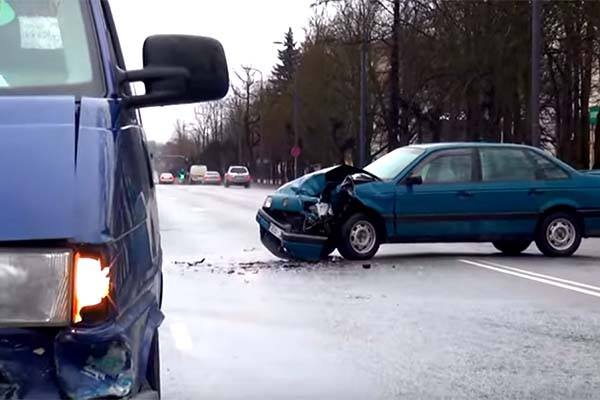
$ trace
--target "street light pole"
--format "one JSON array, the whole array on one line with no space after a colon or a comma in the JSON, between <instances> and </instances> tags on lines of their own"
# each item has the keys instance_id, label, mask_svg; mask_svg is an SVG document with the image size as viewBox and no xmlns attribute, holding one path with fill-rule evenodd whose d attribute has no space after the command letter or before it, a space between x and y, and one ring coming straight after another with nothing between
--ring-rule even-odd
<instances>
[{"instance_id":1,"label":"street light pole","mask_svg":"<svg viewBox=\"0 0 600 400\"><path fill-rule=\"evenodd\" d=\"M532 0L532 18L531 27L532 31L531 54L531 97L530 101L531 135L531 144L536 147L540 147L541 142L540 125L540 106L539 102L540 92L540 75L542 51L542 32L541 9L542 5L540 0Z\"/></svg>"}]
</instances>

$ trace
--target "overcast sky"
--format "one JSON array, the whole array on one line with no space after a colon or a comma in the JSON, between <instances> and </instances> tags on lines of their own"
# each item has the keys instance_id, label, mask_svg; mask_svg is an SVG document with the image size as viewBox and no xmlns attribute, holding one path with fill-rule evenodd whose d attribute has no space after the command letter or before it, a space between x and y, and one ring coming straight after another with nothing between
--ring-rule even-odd
<instances>
[{"instance_id":1,"label":"overcast sky","mask_svg":"<svg viewBox=\"0 0 600 400\"><path fill-rule=\"evenodd\" d=\"M312 12L310 5L315 0L110 0L127 64L129 69L140 68L142 64L142 45L146 37L155 34L188 34L214 37L222 42L228 58L232 79L235 79L232 71L239 70L240 65L248 65L264 71L266 79L277 59L277 50L281 47L272 43L283 40L284 34L290 26L294 31L297 41L301 41ZM165 142L171 137L176 119L189 120L193 119L193 106L179 106L143 110L142 114L148 139Z\"/></svg>"}]
</instances>

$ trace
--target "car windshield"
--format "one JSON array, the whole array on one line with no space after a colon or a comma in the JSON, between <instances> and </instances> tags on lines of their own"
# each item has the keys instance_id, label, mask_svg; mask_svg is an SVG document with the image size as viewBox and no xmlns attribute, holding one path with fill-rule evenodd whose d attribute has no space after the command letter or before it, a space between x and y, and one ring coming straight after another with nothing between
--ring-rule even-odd
<instances>
[{"instance_id":1,"label":"car windshield","mask_svg":"<svg viewBox=\"0 0 600 400\"><path fill-rule=\"evenodd\" d=\"M366 171L378 177L383 180L390 180L396 177L409 165L421 155L424 151L423 149L415 147L402 147L391 152L375 161L363 169Z\"/></svg>"},{"instance_id":2,"label":"car windshield","mask_svg":"<svg viewBox=\"0 0 600 400\"><path fill-rule=\"evenodd\" d=\"M101 95L103 91L98 71L99 67L97 52L90 15L88 2L73 0L0 0L0 95L31 94L56 94L84 96Z\"/></svg>"},{"instance_id":3,"label":"car windshield","mask_svg":"<svg viewBox=\"0 0 600 400\"><path fill-rule=\"evenodd\" d=\"M246 168L242 167L233 167L230 169L230 173L243 174L247 174L248 172L248 170Z\"/></svg>"}]
</instances>

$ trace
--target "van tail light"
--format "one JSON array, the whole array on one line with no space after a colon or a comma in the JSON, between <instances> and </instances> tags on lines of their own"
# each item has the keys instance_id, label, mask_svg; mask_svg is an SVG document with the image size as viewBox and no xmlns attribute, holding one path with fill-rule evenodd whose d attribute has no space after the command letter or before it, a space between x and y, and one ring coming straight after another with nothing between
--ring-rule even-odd
<instances>
[{"instance_id":1,"label":"van tail light","mask_svg":"<svg viewBox=\"0 0 600 400\"><path fill-rule=\"evenodd\" d=\"M82 322L84 318L82 317L84 309L91 308L94 306L106 306L110 288L109 267L102 267L102 263L99 258L85 257L78 254L75 256L74 271L74 285L72 322L77 323Z\"/></svg>"}]
</instances>

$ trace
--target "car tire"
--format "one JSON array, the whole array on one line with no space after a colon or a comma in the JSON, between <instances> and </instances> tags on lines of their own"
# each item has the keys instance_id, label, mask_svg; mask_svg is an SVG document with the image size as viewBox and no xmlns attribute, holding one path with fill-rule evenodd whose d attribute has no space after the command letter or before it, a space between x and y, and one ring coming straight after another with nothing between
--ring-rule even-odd
<instances>
[{"instance_id":1,"label":"car tire","mask_svg":"<svg viewBox=\"0 0 600 400\"><path fill-rule=\"evenodd\" d=\"M160 399L161 388L160 365L160 347L159 334L158 329L154 335L151 344L147 368L146 376L151 389L157 393L158 393Z\"/></svg>"},{"instance_id":2,"label":"car tire","mask_svg":"<svg viewBox=\"0 0 600 400\"><path fill-rule=\"evenodd\" d=\"M540 222L536 234L536 244L539 250L545 255L551 257L565 257L573 255L579 247L582 240L581 224L575 213L563 212L557 212L545 216Z\"/></svg>"},{"instance_id":3,"label":"car tire","mask_svg":"<svg viewBox=\"0 0 600 400\"><path fill-rule=\"evenodd\" d=\"M341 227L338 245L338 250L343 257L348 260L369 260L376 254L380 246L380 233L377 228L377 224L368 216L362 213L358 213L351 216Z\"/></svg>"},{"instance_id":4,"label":"car tire","mask_svg":"<svg viewBox=\"0 0 600 400\"><path fill-rule=\"evenodd\" d=\"M503 254L511 256L516 256L520 254L526 250L530 246L532 242L531 240L504 240L492 242L493 246L498 250L502 252Z\"/></svg>"},{"instance_id":5,"label":"car tire","mask_svg":"<svg viewBox=\"0 0 600 400\"><path fill-rule=\"evenodd\" d=\"M251 188L250 187L250 184L246 184L245 187L247 189Z\"/></svg>"}]
</instances>

